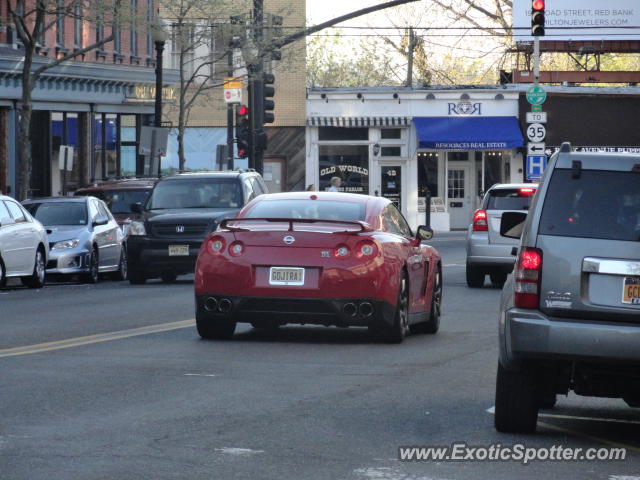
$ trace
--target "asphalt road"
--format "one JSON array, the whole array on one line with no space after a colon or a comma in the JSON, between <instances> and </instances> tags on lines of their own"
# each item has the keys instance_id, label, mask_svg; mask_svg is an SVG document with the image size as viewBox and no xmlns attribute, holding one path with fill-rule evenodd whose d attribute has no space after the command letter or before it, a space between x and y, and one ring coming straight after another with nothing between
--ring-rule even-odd
<instances>
[{"instance_id":1,"label":"asphalt road","mask_svg":"<svg viewBox=\"0 0 640 480\"><path fill-rule=\"evenodd\" d=\"M439 334L411 336L401 345L372 344L365 330L292 326L266 334L241 325L233 342L200 341L193 325L193 285L188 277L171 286L154 282L141 286L106 281L98 285L58 284L36 291L11 286L0 293L0 479L59 480L149 479L402 480L547 478L626 480L640 480L640 410L631 410L620 400L562 397L554 410L542 412L536 435L505 435L494 432L492 413L497 352L497 307L500 290L487 284L482 290L469 290L464 283L464 244L462 233L441 234L432 242L443 254L445 269L444 314ZM476 446L525 444L529 447L565 446L582 448L620 446L627 448L627 460L606 462L537 462L526 466L516 462L399 462L399 446L441 446L455 442Z\"/></svg>"}]
</instances>

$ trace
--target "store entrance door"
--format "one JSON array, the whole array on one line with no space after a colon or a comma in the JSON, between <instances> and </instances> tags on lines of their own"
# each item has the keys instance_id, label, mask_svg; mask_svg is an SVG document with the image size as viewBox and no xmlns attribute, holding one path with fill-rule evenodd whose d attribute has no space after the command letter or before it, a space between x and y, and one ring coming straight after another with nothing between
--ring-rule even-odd
<instances>
[{"instance_id":1,"label":"store entrance door","mask_svg":"<svg viewBox=\"0 0 640 480\"><path fill-rule=\"evenodd\" d=\"M447 170L447 208L450 215L450 226L452 230L466 229L470 223L472 211L472 201L470 175L470 167L469 162L449 162Z\"/></svg>"},{"instance_id":2,"label":"store entrance door","mask_svg":"<svg viewBox=\"0 0 640 480\"><path fill-rule=\"evenodd\" d=\"M381 196L390 200L394 203L398 210L402 212L402 165L381 165L380 169L381 177L380 179L381 183Z\"/></svg>"}]
</instances>

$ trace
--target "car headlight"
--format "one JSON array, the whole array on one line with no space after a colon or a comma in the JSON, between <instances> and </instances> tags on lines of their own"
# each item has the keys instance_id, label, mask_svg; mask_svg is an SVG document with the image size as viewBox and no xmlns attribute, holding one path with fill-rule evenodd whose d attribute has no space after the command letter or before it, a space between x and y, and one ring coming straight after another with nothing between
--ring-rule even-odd
<instances>
[{"instance_id":1,"label":"car headlight","mask_svg":"<svg viewBox=\"0 0 640 480\"><path fill-rule=\"evenodd\" d=\"M144 222L136 221L132 221L129 226L128 233L128 235L132 236L134 235L141 236L146 235L146 230L144 224Z\"/></svg>"},{"instance_id":2,"label":"car headlight","mask_svg":"<svg viewBox=\"0 0 640 480\"><path fill-rule=\"evenodd\" d=\"M51 250L68 249L74 248L78 246L81 240L77 239L70 239L68 240L60 241L55 243L51 248Z\"/></svg>"}]
</instances>

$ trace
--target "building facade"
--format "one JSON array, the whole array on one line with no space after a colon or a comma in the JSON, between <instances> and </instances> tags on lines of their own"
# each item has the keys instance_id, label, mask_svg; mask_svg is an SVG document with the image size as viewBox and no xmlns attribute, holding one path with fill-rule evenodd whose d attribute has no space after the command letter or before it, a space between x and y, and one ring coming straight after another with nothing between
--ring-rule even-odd
<instances>
[{"instance_id":1,"label":"building facade","mask_svg":"<svg viewBox=\"0 0 640 480\"><path fill-rule=\"evenodd\" d=\"M306 89L306 45L303 39L282 49L282 60L270 62L267 66L275 76L275 123L265 126L269 141L265 155L264 178L272 192L304 188L305 153ZM213 87L200 94L189 112L187 129L185 133L185 168L191 170L221 168L216 162L216 147L227 143L227 106L224 100L222 84L229 71L225 54L227 47L221 28L230 21L228 17L217 19L218 23L203 25L202 20L193 19L195 31L205 28L211 28L211 44L202 43L193 53L195 61L187 70L188 74L211 59L215 60L210 82ZM283 33L288 34L304 27L306 20L306 0L265 0L264 12L283 16ZM233 74L243 80L243 104L248 103L245 61L239 48L234 51ZM174 128L169 139L168 153L163 162L163 168L178 168L178 154L177 133ZM165 63L177 69L179 48L175 45L176 34L170 34L165 54ZM178 112L175 103L164 117L175 127L178 123ZM175 31L177 25L164 9L162 17L168 31ZM249 166L247 159L241 159L234 155L234 167L242 168ZM237 15L244 12L233 12Z\"/></svg>"},{"instance_id":2,"label":"building facade","mask_svg":"<svg viewBox=\"0 0 640 480\"><path fill-rule=\"evenodd\" d=\"M385 196L397 204L413 228L425 223L427 197L431 198L431 225L437 230L462 229L466 227L486 188L498 182L521 181L522 149L524 143L519 124L519 92L493 88L386 88L311 89L308 94L306 183L319 190L326 190L332 177L339 176L342 181L341 191Z\"/></svg>"},{"instance_id":3,"label":"building facade","mask_svg":"<svg viewBox=\"0 0 640 480\"><path fill-rule=\"evenodd\" d=\"M149 159L138 154L141 128L152 121L155 86L155 59L154 44L144 24L113 32L116 36L113 41L48 70L40 75L33 88L33 109L31 130L32 166L30 196L39 196L68 194L78 187L98 180L123 176L153 174ZM16 150L20 100L22 92L21 74L24 55L22 45L8 22L0 32L0 191L15 195L20 162ZM74 15L62 16L43 36L33 61L33 70L71 51L84 48L109 35L112 27L99 26L88 20L90 12L74 12ZM131 0L130 8L141 18L153 19L154 0ZM165 78L167 86L175 81L175 76L166 71ZM165 96L170 102L174 91L166 88ZM6 10L1 10L0 14L7 18Z\"/></svg>"}]
</instances>

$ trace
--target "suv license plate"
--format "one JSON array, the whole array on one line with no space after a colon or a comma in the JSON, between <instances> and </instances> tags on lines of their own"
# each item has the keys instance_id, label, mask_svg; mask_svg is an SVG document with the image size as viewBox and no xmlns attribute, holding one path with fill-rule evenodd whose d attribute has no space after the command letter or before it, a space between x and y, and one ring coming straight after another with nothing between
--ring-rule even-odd
<instances>
[{"instance_id":1,"label":"suv license plate","mask_svg":"<svg viewBox=\"0 0 640 480\"><path fill-rule=\"evenodd\" d=\"M640 305L640 277L624 277L623 288L622 303L625 304Z\"/></svg>"},{"instance_id":2,"label":"suv license plate","mask_svg":"<svg viewBox=\"0 0 640 480\"><path fill-rule=\"evenodd\" d=\"M168 255L171 256L188 256L189 254L189 246L187 245L169 245L168 248Z\"/></svg>"},{"instance_id":3,"label":"suv license plate","mask_svg":"<svg viewBox=\"0 0 640 480\"><path fill-rule=\"evenodd\" d=\"M270 267L269 285L292 286L297 286L304 285L304 276L305 271L304 268L274 267Z\"/></svg>"}]
</instances>

